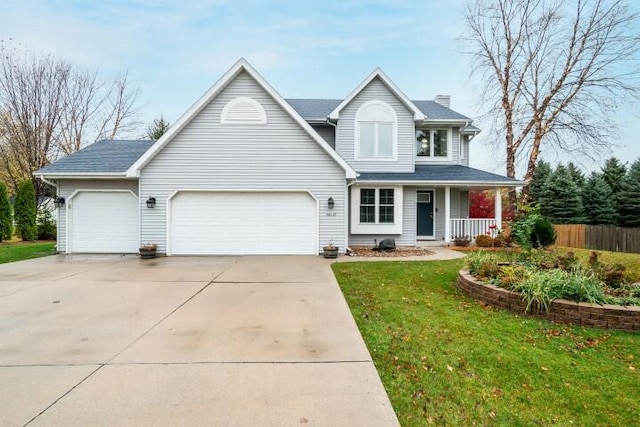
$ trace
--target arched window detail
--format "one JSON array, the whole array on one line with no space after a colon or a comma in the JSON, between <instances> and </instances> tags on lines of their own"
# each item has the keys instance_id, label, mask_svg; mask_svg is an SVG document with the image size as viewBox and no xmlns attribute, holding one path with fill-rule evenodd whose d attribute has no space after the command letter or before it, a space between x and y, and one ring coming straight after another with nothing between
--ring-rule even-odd
<instances>
[{"instance_id":1,"label":"arched window detail","mask_svg":"<svg viewBox=\"0 0 640 427\"><path fill-rule=\"evenodd\" d=\"M397 120L396 114L393 108L383 101L377 100L372 100L362 105L358 110L356 114L356 150L355 155L356 159L395 159L397 150L396 148Z\"/></svg>"},{"instance_id":2,"label":"arched window detail","mask_svg":"<svg viewBox=\"0 0 640 427\"><path fill-rule=\"evenodd\" d=\"M238 97L228 102L223 109L221 115L221 124L266 124L267 122L266 112L260 103L253 99L248 97Z\"/></svg>"}]
</instances>

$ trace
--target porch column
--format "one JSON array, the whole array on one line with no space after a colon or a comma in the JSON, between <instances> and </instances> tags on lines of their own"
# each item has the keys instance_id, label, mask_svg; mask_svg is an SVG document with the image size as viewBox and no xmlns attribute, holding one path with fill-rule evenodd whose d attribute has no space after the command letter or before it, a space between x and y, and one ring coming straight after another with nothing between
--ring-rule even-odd
<instances>
[{"instance_id":1,"label":"porch column","mask_svg":"<svg viewBox=\"0 0 640 427\"><path fill-rule=\"evenodd\" d=\"M502 229L502 207L501 192L501 188L497 187L495 189L495 199L494 203L496 226L497 229L500 230Z\"/></svg>"},{"instance_id":2,"label":"porch column","mask_svg":"<svg viewBox=\"0 0 640 427\"><path fill-rule=\"evenodd\" d=\"M444 208L445 220L445 225L444 230L445 232L444 239L447 244L451 241L451 235L450 212L450 186L445 186L445 198L444 202L445 202Z\"/></svg>"}]
</instances>

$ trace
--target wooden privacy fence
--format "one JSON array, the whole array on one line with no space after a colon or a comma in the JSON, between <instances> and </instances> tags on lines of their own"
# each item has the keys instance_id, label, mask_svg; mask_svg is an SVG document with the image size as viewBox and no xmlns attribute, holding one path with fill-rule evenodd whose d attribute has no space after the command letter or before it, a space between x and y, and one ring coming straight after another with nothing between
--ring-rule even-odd
<instances>
[{"instance_id":1,"label":"wooden privacy fence","mask_svg":"<svg viewBox=\"0 0 640 427\"><path fill-rule=\"evenodd\" d=\"M557 234L556 245L577 248L623 252L640 253L640 228L627 228L605 225L566 224L564 225L554 225Z\"/></svg>"}]
</instances>

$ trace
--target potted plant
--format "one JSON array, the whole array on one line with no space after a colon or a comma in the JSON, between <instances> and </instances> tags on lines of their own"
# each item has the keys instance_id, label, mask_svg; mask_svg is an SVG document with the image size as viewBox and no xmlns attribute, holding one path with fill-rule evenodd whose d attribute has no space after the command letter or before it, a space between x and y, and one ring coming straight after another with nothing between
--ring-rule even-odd
<instances>
[{"instance_id":1,"label":"potted plant","mask_svg":"<svg viewBox=\"0 0 640 427\"><path fill-rule=\"evenodd\" d=\"M323 254L324 258L334 259L337 258L338 254L339 247L333 245L333 241L330 241L328 245L323 247Z\"/></svg>"},{"instance_id":2,"label":"potted plant","mask_svg":"<svg viewBox=\"0 0 640 427\"><path fill-rule=\"evenodd\" d=\"M157 244L153 243L144 243L140 246L139 251L141 259L152 259L156 257L156 254Z\"/></svg>"}]
</instances>

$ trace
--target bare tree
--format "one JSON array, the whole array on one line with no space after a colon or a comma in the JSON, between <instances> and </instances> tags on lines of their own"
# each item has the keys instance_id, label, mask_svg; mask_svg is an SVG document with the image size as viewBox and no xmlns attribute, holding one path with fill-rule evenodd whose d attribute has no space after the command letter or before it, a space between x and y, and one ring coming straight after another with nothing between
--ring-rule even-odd
<instances>
[{"instance_id":1,"label":"bare tree","mask_svg":"<svg viewBox=\"0 0 640 427\"><path fill-rule=\"evenodd\" d=\"M474 60L473 74L481 79L484 88L480 100L505 141L507 176L515 177L518 164L523 161L526 165L525 180L531 180L539 156L543 148L585 154L595 158L604 148L610 147L610 141L616 130L611 117L621 102L631 96L637 96L640 88L640 70L638 63L640 48L640 36L634 26L637 17L623 0L470 0L465 15L467 33L464 39ZM513 190L510 194L510 204L515 207L517 194ZM523 198L526 202L528 196L528 187L524 187Z\"/></svg>"},{"instance_id":2,"label":"bare tree","mask_svg":"<svg viewBox=\"0 0 640 427\"><path fill-rule=\"evenodd\" d=\"M97 72L87 72L64 60L27 53L21 54L4 43L0 44L0 165L5 169L2 177L15 190L21 181L32 178L31 173L63 155L68 155L101 137L111 139L133 131L138 124L135 119L140 109L136 106L137 90L130 89L127 74L107 86L99 81ZM38 196L43 193L42 182L34 180Z\"/></svg>"}]
</instances>

